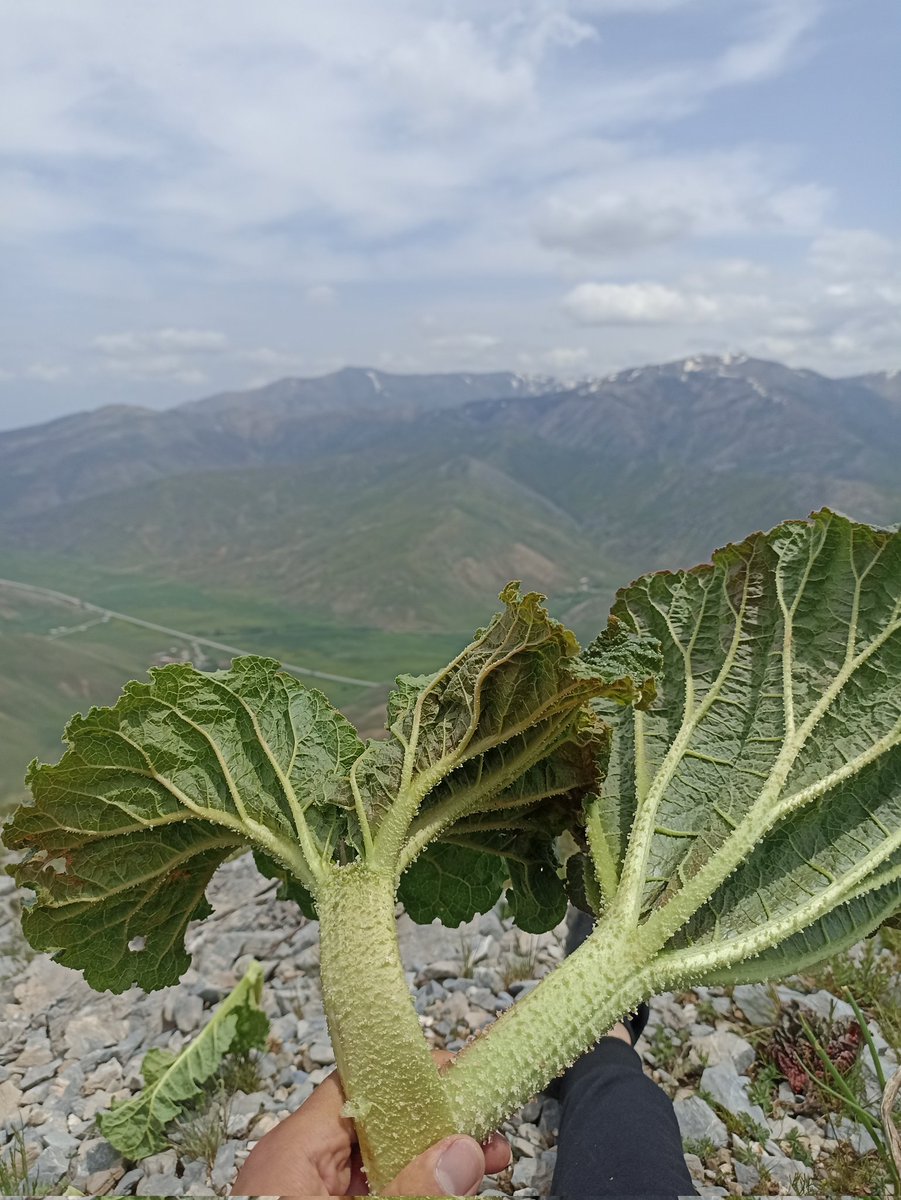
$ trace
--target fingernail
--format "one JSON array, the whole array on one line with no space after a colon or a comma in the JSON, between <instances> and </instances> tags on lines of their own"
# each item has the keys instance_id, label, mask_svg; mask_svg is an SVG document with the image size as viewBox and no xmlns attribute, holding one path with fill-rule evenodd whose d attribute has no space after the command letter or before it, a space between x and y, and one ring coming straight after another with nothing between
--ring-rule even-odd
<instances>
[{"instance_id":1,"label":"fingernail","mask_svg":"<svg viewBox=\"0 0 901 1200\"><path fill-rule=\"evenodd\" d=\"M447 1195L464 1195L483 1178L484 1170L484 1159L481 1149L473 1139L459 1138L449 1144L438 1159L435 1172L438 1185Z\"/></svg>"}]
</instances>

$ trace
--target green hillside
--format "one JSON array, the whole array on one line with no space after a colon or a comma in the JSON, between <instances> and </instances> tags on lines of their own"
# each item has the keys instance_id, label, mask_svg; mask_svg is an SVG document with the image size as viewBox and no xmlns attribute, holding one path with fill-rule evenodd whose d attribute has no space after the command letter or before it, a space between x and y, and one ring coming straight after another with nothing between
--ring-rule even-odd
<instances>
[{"instance_id":1,"label":"green hillside","mask_svg":"<svg viewBox=\"0 0 901 1200\"><path fill-rule=\"evenodd\" d=\"M390 458L338 457L314 468L242 470L183 476L76 503L20 524L18 541L65 563L94 562L144 581L164 579L244 596L244 603L278 603L290 613L318 614L323 621L394 631L469 631L486 617L486 606L511 577L550 595L561 614L588 592L597 599L592 629L600 622L625 571L603 561L595 543L572 516L532 489L489 464L465 456L443 462L438 454L424 454L412 464ZM145 613L148 599L139 588L127 611L137 602Z\"/></svg>"},{"instance_id":2,"label":"green hillside","mask_svg":"<svg viewBox=\"0 0 901 1200\"><path fill-rule=\"evenodd\" d=\"M587 640L603 625L615 589L646 570L689 566L707 559L713 547L827 505L874 524L901 520L901 412L892 397L862 381L834 380L756 360L711 358L649 367L541 395L516 376L414 379L356 371L220 397L167 412L121 408L76 415L41 427L0 434L0 577L55 589L111 610L304 667L376 682L374 689L331 682L323 689L370 735L380 732L388 683L399 671L429 671L448 661L491 613L498 590L512 578L549 595L552 611ZM0 584L0 796L18 788L26 761L59 753L59 733L72 710L112 700L123 682L184 645L166 635L112 620L95 625L73 606L26 601ZM60 638L51 632L61 624L87 625Z\"/></svg>"}]
</instances>

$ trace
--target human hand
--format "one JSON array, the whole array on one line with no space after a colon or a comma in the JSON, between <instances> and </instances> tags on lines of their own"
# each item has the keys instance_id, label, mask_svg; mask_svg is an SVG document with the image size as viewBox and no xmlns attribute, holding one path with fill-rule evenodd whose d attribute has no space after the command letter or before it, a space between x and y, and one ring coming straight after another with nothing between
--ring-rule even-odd
<instances>
[{"instance_id":1,"label":"human hand","mask_svg":"<svg viewBox=\"0 0 901 1200\"><path fill-rule=\"evenodd\" d=\"M299 1109L262 1138L245 1161L232 1187L233 1196L352 1196L369 1194L352 1120L341 1115L345 1099L337 1072L330 1074ZM510 1146L500 1134L494 1134L481 1146L473 1139L459 1134L447 1137L414 1159L379 1194L390 1196L474 1195L485 1174L497 1172L510 1164ZM451 1054L435 1052L440 1066L452 1060Z\"/></svg>"}]
</instances>

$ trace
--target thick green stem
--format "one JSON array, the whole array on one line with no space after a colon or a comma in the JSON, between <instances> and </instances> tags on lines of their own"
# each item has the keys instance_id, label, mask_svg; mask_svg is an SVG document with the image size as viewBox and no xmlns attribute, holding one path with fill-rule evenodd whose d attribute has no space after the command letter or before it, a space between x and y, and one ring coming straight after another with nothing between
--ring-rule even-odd
<instances>
[{"instance_id":1,"label":"thick green stem","mask_svg":"<svg viewBox=\"0 0 901 1200\"><path fill-rule=\"evenodd\" d=\"M622 931L602 921L587 941L533 990L498 1019L490 1029L462 1051L444 1077L457 1128L480 1139L589 1049L615 1022L649 995L651 979L648 963L653 959L637 930Z\"/></svg>"},{"instance_id":2,"label":"thick green stem","mask_svg":"<svg viewBox=\"0 0 901 1200\"><path fill-rule=\"evenodd\" d=\"M355 1121L370 1187L374 1192L385 1186L413 1156L455 1130L450 1103L419 1024L399 954L396 926L394 872L377 872L360 863L330 869L316 896L320 927L320 966L324 1004L337 1065L348 1102L348 1111Z\"/></svg>"}]
</instances>

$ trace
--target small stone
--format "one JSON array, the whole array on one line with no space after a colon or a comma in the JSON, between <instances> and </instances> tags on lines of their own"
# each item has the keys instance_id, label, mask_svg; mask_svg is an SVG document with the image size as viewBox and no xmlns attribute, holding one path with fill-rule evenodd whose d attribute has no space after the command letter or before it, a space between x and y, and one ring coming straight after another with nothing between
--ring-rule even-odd
<instances>
[{"instance_id":1,"label":"small stone","mask_svg":"<svg viewBox=\"0 0 901 1200\"><path fill-rule=\"evenodd\" d=\"M795 1178L800 1175L809 1178L813 1176L813 1169L805 1164L796 1160L766 1154L761 1157L760 1165L767 1170L774 1181L788 1189L792 1189Z\"/></svg>"},{"instance_id":2,"label":"small stone","mask_svg":"<svg viewBox=\"0 0 901 1200\"><path fill-rule=\"evenodd\" d=\"M542 1173L540 1163L534 1158L525 1157L518 1160L514 1166L511 1179L511 1183L514 1189L535 1187L535 1182Z\"/></svg>"},{"instance_id":3,"label":"small stone","mask_svg":"<svg viewBox=\"0 0 901 1200\"><path fill-rule=\"evenodd\" d=\"M102 1018L94 1012L86 1011L75 1016L65 1023L62 1037L69 1056L83 1062L87 1055L100 1049L115 1046L126 1034L124 1022Z\"/></svg>"},{"instance_id":4,"label":"small stone","mask_svg":"<svg viewBox=\"0 0 901 1200\"><path fill-rule=\"evenodd\" d=\"M758 1186L760 1182L760 1173L756 1166L736 1160L733 1165L736 1181L744 1191L753 1192Z\"/></svg>"},{"instance_id":5,"label":"small stone","mask_svg":"<svg viewBox=\"0 0 901 1200\"><path fill-rule=\"evenodd\" d=\"M738 1074L734 1062L724 1061L716 1065L707 1067L702 1074L700 1084L702 1090L709 1093L715 1101L733 1114L743 1114L764 1128L768 1128L766 1117L760 1106L750 1102L747 1092L749 1081Z\"/></svg>"},{"instance_id":6,"label":"small stone","mask_svg":"<svg viewBox=\"0 0 901 1200\"><path fill-rule=\"evenodd\" d=\"M732 1002L728 996L715 996L710 1001L711 1005L716 1013L721 1016L729 1016L732 1010Z\"/></svg>"},{"instance_id":7,"label":"small stone","mask_svg":"<svg viewBox=\"0 0 901 1200\"><path fill-rule=\"evenodd\" d=\"M848 1142L859 1156L877 1149L876 1143L865 1126L848 1118L832 1123L835 1137L839 1142Z\"/></svg>"},{"instance_id":8,"label":"small stone","mask_svg":"<svg viewBox=\"0 0 901 1200\"><path fill-rule=\"evenodd\" d=\"M21 1091L25 1092L54 1077L63 1060L55 1059L44 1064L30 1067L25 1073L20 1084Z\"/></svg>"},{"instance_id":9,"label":"small stone","mask_svg":"<svg viewBox=\"0 0 901 1200\"><path fill-rule=\"evenodd\" d=\"M267 1105L268 1097L267 1093L260 1091L248 1093L239 1090L234 1093L229 1103L229 1108L232 1113L249 1114L256 1115Z\"/></svg>"},{"instance_id":10,"label":"small stone","mask_svg":"<svg viewBox=\"0 0 901 1200\"><path fill-rule=\"evenodd\" d=\"M105 1138L95 1137L82 1142L79 1148L75 1162L76 1173L89 1175L106 1170L121 1164L121 1155Z\"/></svg>"},{"instance_id":11,"label":"small stone","mask_svg":"<svg viewBox=\"0 0 901 1200\"><path fill-rule=\"evenodd\" d=\"M739 1074L744 1074L755 1061L755 1051L752 1045L742 1038L730 1032L718 1031L705 1036L691 1038L691 1052L689 1056L690 1065L700 1065L705 1058L707 1066L715 1066L725 1061L731 1061Z\"/></svg>"},{"instance_id":12,"label":"small stone","mask_svg":"<svg viewBox=\"0 0 901 1200\"><path fill-rule=\"evenodd\" d=\"M769 1126L775 1139L780 1140L788 1138L794 1131L802 1135L804 1131L799 1121L790 1116L784 1116L777 1119L769 1119Z\"/></svg>"},{"instance_id":13,"label":"small stone","mask_svg":"<svg viewBox=\"0 0 901 1200\"><path fill-rule=\"evenodd\" d=\"M728 1146L728 1133L725 1125L705 1101L698 1096L693 1096L687 1099L675 1101L674 1108L683 1142L709 1139L716 1148Z\"/></svg>"},{"instance_id":14,"label":"small stone","mask_svg":"<svg viewBox=\"0 0 901 1200\"><path fill-rule=\"evenodd\" d=\"M113 1092L122 1087L124 1080L122 1066L117 1059L111 1058L90 1074L82 1086L82 1095L89 1096L100 1090Z\"/></svg>"},{"instance_id":15,"label":"small stone","mask_svg":"<svg viewBox=\"0 0 901 1200\"><path fill-rule=\"evenodd\" d=\"M86 1190L89 1195L103 1195L108 1193L119 1183L124 1179L122 1167L118 1167L98 1172L89 1176L86 1181Z\"/></svg>"},{"instance_id":16,"label":"small stone","mask_svg":"<svg viewBox=\"0 0 901 1200\"><path fill-rule=\"evenodd\" d=\"M268 1112L264 1112L258 1118L253 1127L253 1136L259 1140L278 1125L280 1121L279 1117L274 1113Z\"/></svg>"},{"instance_id":17,"label":"small stone","mask_svg":"<svg viewBox=\"0 0 901 1200\"><path fill-rule=\"evenodd\" d=\"M824 1020L855 1020L854 1009L845 1001L840 999L823 989L811 994L801 993L780 984L775 990L783 1004L797 1003L801 1008L813 1012Z\"/></svg>"},{"instance_id":18,"label":"small stone","mask_svg":"<svg viewBox=\"0 0 901 1200\"><path fill-rule=\"evenodd\" d=\"M193 994L185 996L180 996L174 1006L174 1012L175 1024L179 1031L185 1034L191 1034L198 1028L201 1023L203 1015L203 1002L200 996Z\"/></svg>"},{"instance_id":19,"label":"small stone","mask_svg":"<svg viewBox=\"0 0 901 1200\"><path fill-rule=\"evenodd\" d=\"M704 1166L703 1161L695 1154L689 1153L684 1155L686 1166L693 1179L698 1179L703 1178Z\"/></svg>"},{"instance_id":20,"label":"small stone","mask_svg":"<svg viewBox=\"0 0 901 1200\"><path fill-rule=\"evenodd\" d=\"M290 1111L294 1111L302 1105L309 1097L313 1093L314 1086L308 1076L303 1081L296 1083L287 1096L284 1102L286 1108ZM299 1072L296 1074L307 1074Z\"/></svg>"},{"instance_id":21,"label":"small stone","mask_svg":"<svg viewBox=\"0 0 901 1200\"><path fill-rule=\"evenodd\" d=\"M178 1158L175 1149L170 1149L147 1157L142 1160L141 1164L144 1174L149 1177L158 1174L174 1174L177 1167Z\"/></svg>"},{"instance_id":22,"label":"small stone","mask_svg":"<svg viewBox=\"0 0 901 1200\"><path fill-rule=\"evenodd\" d=\"M43 1149L34 1162L31 1173L34 1181L43 1185L50 1185L46 1190L52 1190L55 1185L59 1183L68 1172L70 1155L56 1147L48 1146Z\"/></svg>"},{"instance_id":23,"label":"small stone","mask_svg":"<svg viewBox=\"0 0 901 1200\"><path fill-rule=\"evenodd\" d=\"M418 979L422 982L433 980L443 981L450 978L458 977L461 965L459 961L445 960L438 960L426 966L419 974Z\"/></svg>"},{"instance_id":24,"label":"small stone","mask_svg":"<svg viewBox=\"0 0 901 1200\"><path fill-rule=\"evenodd\" d=\"M528 1123L537 1123L539 1119L542 1109L542 1102L541 1098L537 1097L530 1101L519 1111L523 1122Z\"/></svg>"},{"instance_id":25,"label":"small stone","mask_svg":"<svg viewBox=\"0 0 901 1200\"><path fill-rule=\"evenodd\" d=\"M119 1180L118 1191L124 1195L133 1194L133 1190L144 1178L144 1172L139 1168L135 1168L128 1172Z\"/></svg>"},{"instance_id":26,"label":"small stone","mask_svg":"<svg viewBox=\"0 0 901 1200\"><path fill-rule=\"evenodd\" d=\"M181 1181L179 1177L174 1173L157 1174L147 1177L137 1194L143 1196L177 1196L181 1194Z\"/></svg>"},{"instance_id":27,"label":"small stone","mask_svg":"<svg viewBox=\"0 0 901 1200\"><path fill-rule=\"evenodd\" d=\"M23 979L15 987L13 993L16 1000L26 1014L30 1016L45 1011L58 1000L64 996L72 999L93 997L93 993L78 973L55 962L49 956L39 955L26 966Z\"/></svg>"},{"instance_id":28,"label":"small stone","mask_svg":"<svg viewBox=\"0 0 901 1200\"><path fill-rule=\"evenodd\" d=\"M191 1187L191 1185L205 1180L207 1171L204 1163L196 1161L186 1163L181 1176L181 1187L183 1191Z\"/></svg>"},{"instance_id":29,"label":"small stone","mask_svg":"<svg viewBox=\"0 0 901 1200\"><path fill-rule=\"evenodd\" d=\"M537 1149L536 1145L524 1137L517 1135L511 1135L509 1141L512 1148L521 1156L532 1158L537 1156Z\"/></svg>"},{"instance_id":30,"label":"small stone","mask_svg":"<svg viewBox=\"0 0 901 1200\"><path fill-rule=\"evenodd\" d=\"M236 1171L236 1152L239 1145L233 1141L228 1141L219 1147L211 1174L211 1181L216 1191L222 1193L231 1187Z\"/></svg>"},{"instance_id":31,"label":"small stone","mask_svg":"<svg viewBox=\"0 0 901 1200\"><path fill-rule=\"evenodd\" d=\"M479 966L474 970L473 977L473 982L478 986L488 988L493 994L497 995L504 990L504 978L500 971L492 967L484 966Z\"/></svg>"},{"instance_id":32,"label":"small stone","mask_svg":"<svg viewBox=\"0 0 901 1200\"><path fill-rule=\"evenodd\" d=\"M45 1033L41 1032L28 1038L24 1048L12 1064L14 1068L24 1070L28 1068L41 1066L50 1062L54 1056L48 1039Z\"/></svg>"},{"instance_id":33,"label":"small stone","mask_svg":"<svg viewBox=\"0 0 901 1200\"><path fill-rule=\"evenodd\" d=\"M314 1042L308 1051L311 1061L320 1066L326 1066L334 1064L335 1060L334 1052L330 1044L323 1042Z\"/></svg>"},{"instance_id":34,"label":"small stone","mask_svg":"<svg viewBox=\"0 0 901 1200\"><path fill-rule=\"evenodd\" d=\"M48 1122L42 1127L40 1136L45 1146L56 1148L69 1159L79 1150L80 1142L65 1129Z\"/></svg>"},{"instance_id":35,"label":"small stone","mask_svg":"<svg viewBox=\"0 0 901 1200\"><path fill-rule=\"evenodd\" d=\"M0 1127L16 1119L21 1112L22 1092L10 1079L0 1085Z\"/></svg>"},{"instance_id":36,"label":"small stone","mask_svg":"<svg viewBox=\"0 0 901 1200\"><path fill-rule=\"evenodd\" d=\"M774 1024L778 1019L780 1008L779 1002L772 995L769 988L762 984L743 984L735 987L733 991L733 1003L740 1008L749 1024L755 1027L761 1027Z\"/></svg>"},{"instance_id":37,"label":"small stone","mask_svg":"<svg viewBox=\"0 0 901 1200\"><path fill-rule=\"evenodd\" d=\"M534 979L512 982L508 988L508 992L516 999L520 998L538 986L539 981Z\"/></svg>"}]
</instances>

